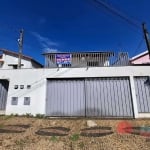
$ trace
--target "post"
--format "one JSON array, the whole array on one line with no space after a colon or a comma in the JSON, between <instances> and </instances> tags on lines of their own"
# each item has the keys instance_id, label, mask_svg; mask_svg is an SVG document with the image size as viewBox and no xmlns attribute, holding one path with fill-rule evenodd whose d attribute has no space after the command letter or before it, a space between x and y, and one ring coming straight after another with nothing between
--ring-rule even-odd
<instances>
[{"instance_id":1,"label":"post","mask_svg":"<svg viewBox=\"0 0 150 150\"><path fill-rule=\"evenodd\" d=\"M23 36L24 30L22 28L20 31L20 38L18 40L19 49L18 62L18 69L21 69L21 63L22 55L23 41Z\"/></svg>"},{"instance_id":2,"label":"post","mask_svg":"<svg viewBox=\"0 0 150 150\"><path fill-rule=\"evenodd\" d=\"M150 41L148 32L146 28L145 23L142 24L143 28L144 36L148 50L149 56L150 59Z\"/></svg>"},{"instance_id":3,"label":"post","mask_svg":"<svg viewBox=\"0 0 150 150\"><path fill-rule=\"evenodd\" d=\"M130 76L130 81L131 89L132 101L133 107L134 117L137 118L139 117L138 112L138 106L137 102L136 93L135 89L134 80L133 76Z\"/></svg>"}]
</instances>

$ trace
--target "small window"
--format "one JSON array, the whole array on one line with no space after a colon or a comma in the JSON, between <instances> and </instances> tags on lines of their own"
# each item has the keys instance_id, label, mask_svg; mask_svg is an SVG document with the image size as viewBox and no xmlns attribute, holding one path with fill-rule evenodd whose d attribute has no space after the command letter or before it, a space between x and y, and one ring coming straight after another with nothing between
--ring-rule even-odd
<instances>
[{"instance_id":1,"label":"small window","mask_svg":"<svg viewBox=\"0 0 150 150\"><path fill-rule=\"evenodd\" d=\"M31 85L27 85L27 89L31 89Z\"/></svg>"},{"instance_id":2,"label":"small window","mask_svg":"<svg viewBox=\"0 0 150 150\"><path fill-rule=\"evenodd\" d=\"M11 101L11 105L17 105L18 103L18 97L12 97Z\"/></svg>"},{"instance_id":3,"label":"small window","mask_svg":"<svg viewBox=\"0 0 150 150\"><path fill-rule=\"evenodd\" d=\"M12 65L13 69L17 69L18 67L18 65L13 65L13 67Z\"/></svg>"},{"instance_id":4,"label":"small window","mask_svg":"<svg viewBox=\"0 0 150 150\"><path fill-rule=\"evenodd\" d=\"M30 97L24 97L24 105L30 105Z\"/></svg>"},{"instance_id":5,"label":"small window","mask_svg":"<svg viewBox=\"0 0 150 150\"><path fill-rule=\"evenodd\" d=\"M20 85L20 89L24 89L24 85Z\"/></svg>"},{"instance_id":6,"label":"small window","mask_svg":"<svg viewBox=\"0 0 150 150\"><path fill-rule=\"evenodd\" d=\"M18 85L14 85L14 89L18 89Z\"/></svg>"}]
</instances>

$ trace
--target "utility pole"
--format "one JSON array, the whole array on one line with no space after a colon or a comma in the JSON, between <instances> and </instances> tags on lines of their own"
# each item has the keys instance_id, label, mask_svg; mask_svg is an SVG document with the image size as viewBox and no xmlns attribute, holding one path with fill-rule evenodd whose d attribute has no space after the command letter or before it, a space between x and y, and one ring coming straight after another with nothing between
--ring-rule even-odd
<instances>
[{"instance_id":1,"label":"utility pole","mask_svg":"<svg viewBox=\"0 0 150 150\"><path fill-rule=\"evenodd\" d=\"M143 28L144 36L146 43L149 55L149 59L150 57L150 41L148 32L146 28L145 23L142 24Z\"/></svg>"},{"instance_id":2,"label":"utility pole","mask_svg":"<svg viewBox=\"0 0 150 150\"><path fill-rule=\"evenodd\" d=\"M23 36L24 30L22 28L20 31L20 36L18 40L19 50L18 64L18 69L21 69L21 63L22 55L23 41Z\"/></svg>"}]
</instances>

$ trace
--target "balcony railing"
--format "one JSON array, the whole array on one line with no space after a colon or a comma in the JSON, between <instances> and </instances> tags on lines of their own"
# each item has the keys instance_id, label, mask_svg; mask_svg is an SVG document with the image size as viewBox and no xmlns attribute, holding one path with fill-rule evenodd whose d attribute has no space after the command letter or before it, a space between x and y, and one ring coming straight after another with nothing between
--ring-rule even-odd
<instances>
[{"instance_id":1,"label":"balcony railing","mask_svg":"<svg viewBox=\"0 0 150 150\"><path fill-rule=\"evenodd\" d=\"M118 54L111 52L83 52L77 53L73 52L75 53L48 53L44 54L45 56L45 67L48 68L68 68L73 67L71 68L89 67L106 67L121 66L125 66L130 65L128 54L129 53L123 52L119 52Z\"/></svg>"}]
</instances>

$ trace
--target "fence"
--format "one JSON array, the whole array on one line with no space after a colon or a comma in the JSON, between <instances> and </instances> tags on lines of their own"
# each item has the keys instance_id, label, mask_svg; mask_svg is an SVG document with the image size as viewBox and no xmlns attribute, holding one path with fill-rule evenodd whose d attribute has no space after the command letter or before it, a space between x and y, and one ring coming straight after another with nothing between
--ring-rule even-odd
<instances>
[{"instance_id":1,"label":"fence","mask_svg":"<svg viewBox=\"0 0 150 150\"><path fill-rule=\"evenodd\" d=\"M72 67L70 68L91 67L106 67L121 66L125 66L130 65L128 54L129 53L123 52L116 53L110 52L89 52L87 53L84 52L80 53L57 53L59 54L53 53L48 53L44 54L45 56L45 67L48 68L65 68Z\"/></svg>"}]
</instances>

